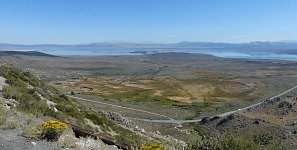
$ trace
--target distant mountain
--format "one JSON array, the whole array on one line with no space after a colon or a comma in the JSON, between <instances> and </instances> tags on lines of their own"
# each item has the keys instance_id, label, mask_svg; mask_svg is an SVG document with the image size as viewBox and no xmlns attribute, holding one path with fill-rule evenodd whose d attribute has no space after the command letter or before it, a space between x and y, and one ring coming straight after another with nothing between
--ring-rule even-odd
<instances>
[{"instance_id":1,"label":"distant mountain","mask_svg":"<svg viewBox=\"0 0 297 150\"><path fill-rule=\"evenodd\" d=\"M7 50L15 51L16 50L20 51L25 50L25 51L52 50L97 50L120 49L130 49L139 51L146 50L169 50L184 49L207 50L211 50L211 49L215 50L248 51L257 51L281 53L290 54L297 54L297 42L273 42L265 41L267 42L258 41L247 43L226 43L204 42L195 42L183 41L178 43L168 44L162 44L128 43L93 43L87 44L67 45L47 44L29 45L7 44L0 44L0 51Z\"/></svg>"},{"instance_id":2,"label":"distant mountain","mask_svg":"<svg viewBox=\"0 0 297 150\"><path fill-rule=\"evenodd\" d=\"M0 51L0 56L11 56L16 55L31 56L37 56L52 57L59 57L57 56L51 55L43 53L36 51Z\"/></svg>"},{"instance_id":3,"label":"distant mountain","mask_svg":"<svg viewBox=\"0 0 297 150\"><path fill-rule=\"evenodd\" d=\"M297 40L284 40L282 41L279 42L292 43L297 43Z\"/></svg>"}]
</instances>

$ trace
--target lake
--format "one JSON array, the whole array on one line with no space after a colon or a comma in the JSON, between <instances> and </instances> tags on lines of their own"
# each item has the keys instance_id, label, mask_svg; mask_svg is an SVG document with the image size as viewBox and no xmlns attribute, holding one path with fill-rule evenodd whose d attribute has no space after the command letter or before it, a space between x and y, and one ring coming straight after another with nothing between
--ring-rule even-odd
<instances>
[{"instance_id":1,"label":"lake","mask_svg":"<svg viewBox=\"0 0 297 150\"><path fill-rule=\"evenodd\" d=\"M39 50L39 52L42 52L48 54L62 56L67 56L81 55L85 56L104 55L143 55L144 52L148 54L156 53L173 52L183 52L196 54L199 53L204 54L208 54L219 57L228 58L236 58L257 59L264 59L285 60L292 60L297 61L297 55L281 54L279 54L271 52L238 52L223 50L181 50L183 49L174 50L166 51L168 50L161 51L138 50L140 51L139 53L130 53L132 52L139 51L137 50L125 49L115 49L101 50L103 49L97 50L91 50L87 49L85 50Z\"/></svg>"}]
</instances>

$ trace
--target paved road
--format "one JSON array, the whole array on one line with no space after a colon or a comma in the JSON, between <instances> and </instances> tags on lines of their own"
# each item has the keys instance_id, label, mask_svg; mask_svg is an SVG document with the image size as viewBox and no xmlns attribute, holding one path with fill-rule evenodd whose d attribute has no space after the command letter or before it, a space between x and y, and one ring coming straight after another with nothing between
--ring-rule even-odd
<instances>
[{"instance_id":1,"label":"paved road","mask_svg":"<svg viewBox=\"0 0 297 150\"><path fill-rule=\"evenodd\" d=\"M120 108L131 110L135 111L142 112L155 115L158 116L164 117L170 119L168 120L172 120L174 119L167 116L152 112L144 110L136 109L128 107L118 105L106 103L92 100L82 98L70 95L67 96L75 99L78 99L84 101L86 101L94 103L106 105Z\"/></svg>"}]
</instances>

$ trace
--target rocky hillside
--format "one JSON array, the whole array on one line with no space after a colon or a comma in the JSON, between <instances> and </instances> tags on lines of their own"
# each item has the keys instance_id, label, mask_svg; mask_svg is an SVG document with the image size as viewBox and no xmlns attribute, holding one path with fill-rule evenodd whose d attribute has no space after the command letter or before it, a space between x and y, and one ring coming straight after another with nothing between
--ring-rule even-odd
<instances>
[{"instance_id":1,"label":"rocky hillside","mask_svg":"<svg viewBox=\"0 0 297 150\"><path fill-rule=\"evenodd\" d=\"M297 95L293 94L290 94L282 98L269 99L260 105L228 116L223 118L217 117L209 118L205 118L198 124L207 132L217 136L225 136L231 133L238 138L245 138L260 142L260 143L268 145L271 144L270 146L276 148L280 148L280 150L282 145L288 149L297 149L297 104Z\"/></svg>"},{"instance_id":2,"label":"rocky hillside","mask_svg":"<svg viewBox=\"0 0 297 150\"><path fill-rule=\"evenodd\" d=\"M99 113L84 107L75 101L51 87L41 81L29 72L25 72L11 65L3 64L0 67L0 141L1 149L56 149L67 148L88 149L93 148L97 149L99 144L100 149L117 149L117 146L108 146L102 142L118 146L123 149L127 149L133 147L139 147L142 145L150 142L146 139L124 127L117 124L112 120L106 117L108 114ZM66 131L54 142L47 142L45 137L41 138L42 132L40 126L42 123L50 120L55 120L66 123L68 127ZM79 138L79 136L89 136L95 138ZM99 139L95 143L94 139Z\"/></svg>"}]
</instances>

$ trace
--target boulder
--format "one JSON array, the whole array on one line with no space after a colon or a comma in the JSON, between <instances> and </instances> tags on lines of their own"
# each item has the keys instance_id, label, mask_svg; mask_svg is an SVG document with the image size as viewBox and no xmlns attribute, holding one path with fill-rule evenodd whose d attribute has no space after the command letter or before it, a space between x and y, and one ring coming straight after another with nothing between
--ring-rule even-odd
<instances>
[{"instance_id":1,"label":"boulder","mask_svg":"<svg viewBox=\"0 0 297 150\"><path fill-rule=\"evenodd\" d=\"M99 111L100 114L102 114L108 118L112 120L116 121L120 123L124 123L125 124L129 122L127 119L120 114L115 112L109 112Z\"/></svg>"},{"instance_id":2,"label":"boulder","mask_svg":"<svg viewBox=\"0 0 297 150\"><path fill-rule=\"evenodd\" d=\"M202 124L204 124L210 121L210 118L208 117L203 117L199 123Z\"/></svg>"}]
</instances>

